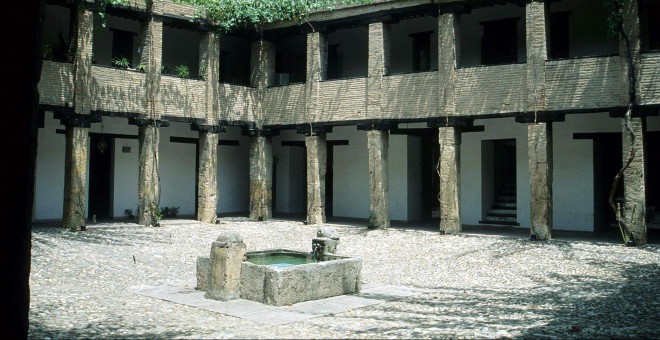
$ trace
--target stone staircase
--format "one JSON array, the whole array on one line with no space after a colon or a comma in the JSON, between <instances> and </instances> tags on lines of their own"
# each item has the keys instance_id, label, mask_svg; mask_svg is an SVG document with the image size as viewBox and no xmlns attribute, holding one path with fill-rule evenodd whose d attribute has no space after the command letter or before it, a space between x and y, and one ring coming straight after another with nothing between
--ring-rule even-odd
<instances>
[{"instance_id":1,"label":"stone staircase","mask_svg":"<svg viewBox=\"0 0 660 340\"><path fill-rule=\"evenodd\" d=\"M517 221L517 199L516 194L515 181L510 181L500 189L491 208L483 221L479 222L483 224L515 226L519 225Z\"/></svg>"}]
</instances>

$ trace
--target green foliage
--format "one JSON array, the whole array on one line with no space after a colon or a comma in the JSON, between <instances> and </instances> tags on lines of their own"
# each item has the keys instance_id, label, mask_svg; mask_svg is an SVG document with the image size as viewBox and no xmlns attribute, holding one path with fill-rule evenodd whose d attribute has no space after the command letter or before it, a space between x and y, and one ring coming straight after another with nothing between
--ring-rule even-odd
<instances>
[{"instance_id":1,"label":"green foliage","mask_svg":"<svg viewBox=\"0 0 660 340\"><path fill-rule=\"evenodd\" d=\"M253 28L261 31L264 25L271 22L293 20L299 22L304 22L310 13L317 11L333 11L337 5L364 4L373 2L370 0L174 0L175 3L179 3L193 5L199 8L198 16L204 16L210 21L218 25L222 30L229 31L235 28Z\"/></svg>"},{"instance_id":2,"label":"green foliage","mask_svg":"<svg viewBox=\"0 0 660 340\"><path fill-rule=\"evenodd\" d=\"M125 209L124 212L125 216L129 219L134 219L135 217L135 216L132 209Z\"/></svg>"},{"instance_id":3,"label":"green foliage","mask_svg":"<svg viewBox=\"0 0 660 340\"><path fill-rule=\"evenodd\" d=\"M178 65L175 67L175 71L178 76L182 78L189 78L190 76L190 72L188 66L184 65Z\"/></svg>"},{"instance_id":4,"label":"green foliage","mask_svg":"<svg viewBox=\"0 0 660 340\"><path fill-rule=\"evenodd\" d=\"M125 57L116 57L112 59L112 65L116 67L124 69L128 69L130 66L130 64L127 58Z\"/></svg>"},{"instance_id":5,"label":"green foliage","mask_svg":"<svg viewBox=\"0 0 660 340\"><path fill-rule=\"evenodd\" d=\"M179 209L179 207L165 207L161 209L161 216L164 217L174 218L178 215Z\"/></svg>"},{"instance_id":6,"label":"green foliage","mask_svg":"<svg viewBox=\"0 0 660 340\"><path fill-rule=\"evenodd\" d=\"M608 29L607 30L608 37L613 39L618 37L619 33L622 28L623 18L623 10L620 1L614 0L603 0L603 4L606 9L608 13L607 20Z\"/></svg>"}]
</instances>

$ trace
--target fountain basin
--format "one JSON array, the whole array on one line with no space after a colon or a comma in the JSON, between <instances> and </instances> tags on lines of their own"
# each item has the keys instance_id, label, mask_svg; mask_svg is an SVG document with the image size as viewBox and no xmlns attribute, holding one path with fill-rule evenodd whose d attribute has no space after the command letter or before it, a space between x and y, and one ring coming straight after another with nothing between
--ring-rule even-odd
<instances>
[{"instance_id":1,"label":"fountain basin","mask_svg":"<svg viewBox=\"0 0 660 340\"><path fill-rule=\"evenodd\" d=\"M283 306L311 300L315 300L339 295L359 293L361 284L361 259L325 253L319 261L315 261L311 253L301 252L283 249L274 249L255 252L248 252L246 256L247 260L242 261L240 281L240 298L277 306Z\"/></svg>"},{"instance_id":2,"label":"fountain basin","mask_svg":"<svg viewBox=\"0 0 660 340\"><path fill-rule=\"evenodd\" d=\"M361 288L361 259L357 258L324 253L318 262L311 253L282 249L271 249L262 251L248 252L240 265L240 298L276 306L283 306L311 300L316 300L339 295L359 293ZM210 272L210 257L199 257L197 263L197 289L207 291L208 287L208 276Z\"/></svg>"}]
</instances>

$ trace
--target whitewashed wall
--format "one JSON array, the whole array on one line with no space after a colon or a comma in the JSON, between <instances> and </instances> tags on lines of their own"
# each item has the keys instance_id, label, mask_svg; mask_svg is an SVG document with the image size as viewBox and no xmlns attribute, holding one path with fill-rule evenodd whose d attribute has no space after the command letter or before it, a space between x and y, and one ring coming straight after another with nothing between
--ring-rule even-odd
<instances>
[{"instance_id":1,"label":"whitewashed wall","mask_svg":"<svg viewBox=\"0 0 660 340\"><path fill-rule=\"evenodd\" d=\"M241 129L237 127L228 127L226 132L219 134L219 140L239 140L239 146L218 146L218 202L217 213L244 213L249 211L249 137L242 136Z\"/></svg>"},{"instance_id":2,"label":"whitewashed wall","mask_svg":"<svg viewBox=\"0 0 660 340\"><path fill-rule=\"evenodd\" d=\"M35 192L34 218L43 220L48 219L61 219L63 210L65 143L65 134L56 134L56 129L63 129L58 120L53 119L53 112L46 112L44 127L39 129L36 167Z\"/></svg>"},{"instance_id":3,"label":"whitewashed wall","mask_svg":"<svg viewBox=\"0 0 660 340\"><path fill-rule=\"evenodd\" d=\"M335 127L332 134L328 138L334 139L349 140L349 145L335 148L334 155L334 198L333 207L335 216L340 217L369 218L369 196L368 165L367 134L363 131L359 131L354 127Z\"/></svg>"},{"instance_id":4,"label":"whitewashed wall","mask_svg":"<svg viewBox=\"0 0 660 340\"><path fill-rule=\"evenodd\" d=\"M474 125L485 125L485 132L462 133L462 141L460 153L461 163L461 223L468 225L478 225L482 215L482 182L481 145L483 140L509 139L516 139L517 205L517 220L521 228L529 228L530 222L529 210L530 194L527 147L527 125L515 123L514 118L504 118L501 119L476 120Z\"/></svg>"}]
</instances>

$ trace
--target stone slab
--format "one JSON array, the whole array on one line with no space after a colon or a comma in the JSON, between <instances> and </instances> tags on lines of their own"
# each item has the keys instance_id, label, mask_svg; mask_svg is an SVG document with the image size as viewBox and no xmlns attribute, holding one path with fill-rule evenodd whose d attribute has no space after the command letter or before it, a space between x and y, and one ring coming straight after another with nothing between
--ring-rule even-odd
<instances>
[{"instance_id":1,"label":"stone slab","mask_svg":"<svg viewBox=\"0 0 660 340\"><path fill-rule=\"evenodd\" d=\"M145 296L236 317L264 324L275 325L282 325L304 320L315 317L345 312L354 309L366 307L419 294L430 292L429 290L410 287L374 284L364 284L361 294L336 296L323 299L303 302L287 306L272 306L249 300L240 299L224 302L204 298L204 292L194 289L194 283L186 281L177 281L158 286L141 285L132 288L134 293Z\"/></svg>"}]
</instances>

